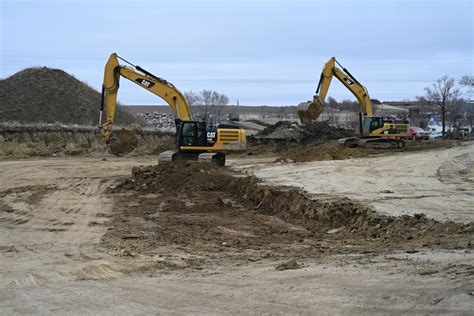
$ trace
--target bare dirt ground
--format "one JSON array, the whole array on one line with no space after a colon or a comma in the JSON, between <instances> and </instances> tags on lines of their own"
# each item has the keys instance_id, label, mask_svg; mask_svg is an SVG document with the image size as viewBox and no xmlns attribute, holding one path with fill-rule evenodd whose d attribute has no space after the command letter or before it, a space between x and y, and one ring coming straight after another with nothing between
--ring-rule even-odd
<instances>
[{"instance_id":1,"label":"bare dirt ground","mask_svg":"<svg viewBox=\"0 0 474 316\"><path fill-rule=\"evenodd\" d=\"M200 184L193 174L178 173L193 185L198 184L200 189L187 193L186 189L174 184L171 176L159 169L169 190L162 190L159 182L146 182L148 187L118 186L134 166L156 164L156 158L124 159L63 158L0 162L0 312L5 314L46 313L73 314L139 314L150 313L183 314L336 314L408 313L417 314L470 314L474 306L474 276L472 234L462 232L469 226L429 223L446 231L417 236L416 230L411 238L357 235L338 229L323 230L267 212L258 204L247 204L231 191L222 191L228 178ZM368 177L361 170L365 166L382 174L391 172L392 166L382 157L357 160L333 161L297 165L268 163L268 159L229 160L235 167L272 176L273 181L293 185L303 178L295 168L306 168L306 179L311 179L311 171L326 163L340 163L337 170L346 170L346 177L353 174ZM449 159L461 155L472 157L472 147L446 149L431 154L432 159L444 166L439 173L427 164L428 158L417 169L438 192L447 186L449 194L465 192L464 199L472 198L472 177L459 160ZM365 211L366 206L343 199L344 205ZM322 205L337 206L331 197L318 197ZM335 177L332 182L344 181L343 189L352 184L345 178ZM459 212L448 212L444 217L459 220ZM290 178L289 168L294 168L299 180ZM330 182L320 175L309 182L325 181ZM203 175L212 175L212 170L203 169ZM446 182L438 188L439 176ZM323 168L326 178L334 176ZM461 221L473 221L465 214ZM367 179L378 178L374 171ZM398 179L394 174L386 184ZM396 187L396 183L377 191ZM405 155L393 156L403 160ZM313 191L308 184L305 189Z\"/></svg>"},{"instance_id":2,"label":"bare dirt ground","mask_svg":"<svg viewBox=\"0 0 474 316\"><path fill-rule=\"evenodd\" d=\"M287 185L301 187L311 193L319 193L345 196L369 203L374 206L379 212L394 215L424 213L429 217L441 220L450 220L462 222L469 222L474 221L474 145L471 141L452 148L394 154L367 158L361 158L346 160L310 162L306 163L283 163L259 165L251 164L247 165L239 164L235 169L248 171L269 183L279 185Z\"/></svg>"}]
</instances>

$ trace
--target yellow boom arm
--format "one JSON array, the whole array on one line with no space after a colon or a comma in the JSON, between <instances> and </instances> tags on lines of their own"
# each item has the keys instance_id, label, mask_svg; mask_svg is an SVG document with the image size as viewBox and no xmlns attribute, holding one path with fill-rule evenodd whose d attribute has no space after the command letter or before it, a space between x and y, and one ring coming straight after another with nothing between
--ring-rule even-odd
<instances>
[{"instance_id":1,"label":"yellow boom arm","mask_svg":"<svg viewBox=\"0 0 474 316\"><path fill-rule=\"evenodd\" d=\"M323 111L324 105L324 101L331 83L332 77L335 76L357 99L361 107L363 115L371 117L373 114L373 109L371 101L366 88L362 85L350 74L348 70L342 67L342 70L337 67L336 64L341 65L336 61L335 57L331 57L326 63L323 68L318 86L312 102L308 102L299 106L298 114L302 123L305 124L317 119Z\"/></svg>"},{"instance_id":2,"label":"yellow boom arm","mask_svg":"<svg viewBox=\"0 0 474 316\"><path fill-rule=\"evenodd\" d=\"M155 76L139 66L132 65L125 60L121 58L115 53L111 54L105 67L103 84L102 89L102 99L100 112L99 125L101 136L106 141L110 138L114 121L117 103L117 98L120 76L122 76L163 99L172 109L175 114L176 118L183 120L191 120L192 118L188 104L185 98L182 94L175 86L163 79ZM119 58L128 63L130 66L119 65ZM101 123L104 109L105 107L105 122Z\"/></svg>"}]
</instances>

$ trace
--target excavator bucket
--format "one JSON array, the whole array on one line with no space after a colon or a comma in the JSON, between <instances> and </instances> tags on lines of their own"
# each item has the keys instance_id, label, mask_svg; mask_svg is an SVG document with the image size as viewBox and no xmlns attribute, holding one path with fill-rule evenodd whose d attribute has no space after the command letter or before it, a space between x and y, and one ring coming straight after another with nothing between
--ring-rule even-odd
<instances>
[{"instance_id":1,"label":"excavator bucket","mask_svg":"<svg viewBox=\"0 0 474 316\"><path fill-rule=\"evenodd\" d=\"M315 120L320 116L323 111L324 105L319 102L318 100L313 100L315 101L310 102L312 101L303 102L298 105L298 113L300 120L302 124L308 124Z\"/></svg>"},{"instance_id":2,"label":"excavator bucket","mask_svg":"<svg viewBox=\"0 0 474 316\"><path fill-rule=\"evenodd\" d=\"M118 156L123 156L134 150L138 146L138 141L134 133L127 130L123 129L117 132L113 132L107 144L109 153Z\"/></svg>"}]
</instances>

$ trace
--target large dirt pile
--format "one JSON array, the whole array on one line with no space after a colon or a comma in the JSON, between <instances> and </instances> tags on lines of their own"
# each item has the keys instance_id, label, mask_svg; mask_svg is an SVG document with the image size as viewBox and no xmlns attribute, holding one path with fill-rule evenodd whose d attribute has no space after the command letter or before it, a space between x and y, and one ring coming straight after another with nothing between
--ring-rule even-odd
<instances>
[{"instance_id":1,"label":"large dirt pile","mask_svg":"<svg viewBox=\"0 0 474 316\"><path fill-rule=\"evenodd\" d=\"M28 68L0 81L0 120L5 121L17 121L23 123L35 123L39 122L50 123L61 123L93 126L97 124L99 115L100 93L62 70L43 67L39 68ZM117 112L116 123L120 125L129 125L137 122L137 118L132 114L118 107Z\"/></svg>"},{"instance_id":2,"label":"large dirt pile","mask_svg":"<svg viewBox=\"0 0 474 316\"><path fill-rule=\"evenodd\" d=\"M256 139L291 142L300 142L306 144L321 144L331 140L352 136L354 135L354 131L347 129L335 127L327 122L321 122L317 121L304 125L300 125L294 122L285 121L281 121L273 125L266 128L255 136Z\"/></svg>"}]
</instances>

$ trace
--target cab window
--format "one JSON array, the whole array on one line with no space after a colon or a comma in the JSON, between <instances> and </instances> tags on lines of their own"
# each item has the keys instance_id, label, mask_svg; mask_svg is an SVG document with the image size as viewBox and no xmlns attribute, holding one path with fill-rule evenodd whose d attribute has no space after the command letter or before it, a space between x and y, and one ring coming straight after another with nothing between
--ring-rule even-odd
<instances>
[{"instance_id":1,"label":"cab window","mask_svg":"<svg viewBox=\"0 0 474 316\"><path fill-rule=\"evenodd\" d=\"M194 144L195 136L196 136L195 132L195 128L194 123L185 123L183 124L182 133L182 144L186 146L187 145L189 146Z\"/></svg>"}]
</instances>

